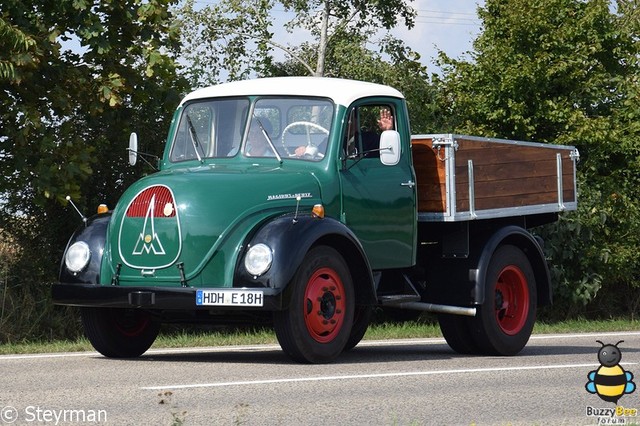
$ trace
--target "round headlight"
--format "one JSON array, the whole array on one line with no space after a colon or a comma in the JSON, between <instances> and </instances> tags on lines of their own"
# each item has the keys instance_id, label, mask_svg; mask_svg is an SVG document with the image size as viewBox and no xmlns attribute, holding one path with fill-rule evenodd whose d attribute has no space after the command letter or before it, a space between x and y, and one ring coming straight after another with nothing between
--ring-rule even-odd
<instances>
[{"instance_id":1,"label":"round headlight","mask_svg":"<svg viewBox=\"0 0 640 426\"><path fill-rule=\"evenodd\" d=\"M257 276L261 275L269 269L272 263L273 257L272 251L266 244L259 243L249 248L244 261L246 270L252 275Z\"/></svg>"},{"instance_id":2,"label":"round headlight","mask_svg":"<svg viewBox=\"0 0 640 426\"><path fill-rule=\"evenodd\" d=\"M76 273L81 271L88 263L91 257L91 252L88 245L85 242L79 241L71 245L67 251L65 255L65 264L69 271Z\"/></svg>"}]
</instances>

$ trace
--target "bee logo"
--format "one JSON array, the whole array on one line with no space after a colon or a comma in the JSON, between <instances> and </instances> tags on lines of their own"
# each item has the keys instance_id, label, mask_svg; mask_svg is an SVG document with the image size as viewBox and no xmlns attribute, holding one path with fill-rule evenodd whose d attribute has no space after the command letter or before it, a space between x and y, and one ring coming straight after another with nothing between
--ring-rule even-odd
<instances>
[{"instance_id":1,"label":"bee logo","mask_svg":"<svg viewBox=\"0 0 640 426\"><path fill-rule=\"evenodd\" d=\"M602 345L598 353L598 359L601 365L598 369L588 373L588 381L585 386L587 392L598 395L604 401L616 403L623 395L632 393L636 387L635 383L632 381L633 377L632 373L624 370L619 364L622 357L618 345L624 341L620 341L614 345L609 344L605 345L602 341L595 340Z\"/></svg>"}]
</instances>

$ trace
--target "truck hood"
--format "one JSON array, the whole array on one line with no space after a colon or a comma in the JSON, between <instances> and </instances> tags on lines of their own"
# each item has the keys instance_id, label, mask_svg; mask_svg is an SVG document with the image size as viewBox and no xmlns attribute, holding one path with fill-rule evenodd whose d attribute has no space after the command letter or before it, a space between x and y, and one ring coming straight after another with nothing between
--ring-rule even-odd
<instances>
[{"instance_id":1,"label":"truck hood","mask_svg":"<svg viewBox=\"0 0 640 426\"><path fill-rule=\"evenodd\" d=\"M142 278L146 279L155 278L161 281L190 280L197 276L220 250L229 251L222 253L224 261L219 264L235 266L235 262L230 261L236 254L245 237L256 224L268 217L295 210L298 196L302 205L312 205L320 202L319 184L310 173L286 172L279 168L247 171L239 170L218 170L211 167L201 167L189 170L160 172L137 182L125 192L114 212L110 226L108 254L110 254L112 274L117 272L120 279L138 281Z\"/></svg>"}]
</instances>

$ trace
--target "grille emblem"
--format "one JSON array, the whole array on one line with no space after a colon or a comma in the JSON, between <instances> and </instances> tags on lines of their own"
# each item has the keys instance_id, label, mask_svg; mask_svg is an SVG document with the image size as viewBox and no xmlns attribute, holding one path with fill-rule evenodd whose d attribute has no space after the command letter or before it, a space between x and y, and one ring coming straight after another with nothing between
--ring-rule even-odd
<instances>
[{"instance_id":1,"label":"grille emblem","mask_svg":"<svg viewBox=\"0 0 640 426\"><path fill-rule=\"evenodd\" d=\"M144 252L148 254L152 251L154 255L162 255L166 254L163 246L155 230L154 216L156 195L154 194L151 199L145 217L144 224L137 243L132 253L134 255L140 255ZM167 206L165 206L164 212L165 216L170 216L171 213L167 214ZM166 205L171 206L171 202Z\"/></svg>"},{"instance_id":2,"label":"grille emblem","mask_svg":"<svg viewBox=\"0 0 640 426\"><path fill-rule=\"evenodd\" d=\"M182 247L182 239L178 205L172 191L168 186L156 184L145 188L133 196L123 213L119 218L120 222L117 243L119 256L123 263L129 267L145 271L153 271L169 267L175 264L181 253Z\"/></svg>"}]
</instances>

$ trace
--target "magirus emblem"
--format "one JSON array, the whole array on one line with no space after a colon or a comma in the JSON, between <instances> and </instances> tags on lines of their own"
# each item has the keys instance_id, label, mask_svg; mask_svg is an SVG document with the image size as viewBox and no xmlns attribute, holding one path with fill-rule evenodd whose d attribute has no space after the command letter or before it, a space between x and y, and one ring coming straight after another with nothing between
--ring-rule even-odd
<instances>
[{"instance_id":1,"label":"magirus emblem","mask_svg":"<svg viewBox=\"0 0 640 426\"><path fill-rule=\"evenodd\" d=\"M181 248L181 234L179 217L175 202L175 198L170 188L163 185L154 185L143 190L136 195L129 204L124 215L121 220L118 245L120 256L125 264L131 267L141 269L156 269L171 266L178 258Z\"/></svg>"}]
</instances>

